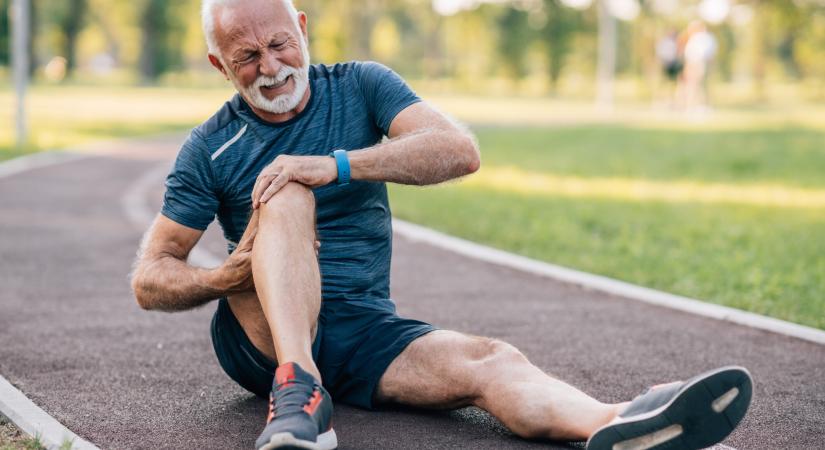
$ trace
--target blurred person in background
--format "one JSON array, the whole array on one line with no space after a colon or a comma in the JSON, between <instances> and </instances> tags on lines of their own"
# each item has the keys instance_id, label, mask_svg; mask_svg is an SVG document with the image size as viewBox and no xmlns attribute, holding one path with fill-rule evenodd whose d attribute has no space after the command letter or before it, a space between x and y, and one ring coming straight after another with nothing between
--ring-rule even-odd
<instances>
[{"instance_id":1,"label":"blurred person in background","mask_svg":"<svg viewBox=\"0 0 825 450\"><path fill-rule=\"evenodd\" d=\"M667 86L667 101L670 106L675 106L676 96L676 92L678 85L678 81L681 75L683 67L682 55L680 51L678 39L678 31L672 30L658 41L656 45L656 56L662 67Z\"/></svg>"},{"instance_id":2,"label":"blurred person in background","mask_svg":"<svg viewBox=\"0 0 825 450\"><path fill-rule=\"evenodd\" d=\"M642 439L671 443L673 448L700 449L724 439L743 417L750 401L751 377L742 367L724 367L687 380L653 387L629 403L603 403L534 366L517 348L500 340L439 329L427 323L398 316L389 292L392 231L386 182L421 185L434 184L476 172L481 162L473 135L422 101L394 71L374 62L350 62L331 65L310 65L306 14L297 11L290 0L204 0L203 23L211 63L238 91L215 115L190 133L167 179L163 207L144 238L132 278L136 300L146 310L186 311L220 298L212 323L212 341L221 367L240 386L270 401L265 426L256 443L256 449L334 449L338 441L332 426L333 399L369 410L390 403L437 409L452 409L472 405L485 409L520 437L588 441L588 448L597 450ZM187 256L216 216L228 241L229 257L215 270L189 266Z\"/></svg>"},{"instance_id":3,"label":"blurred person in background","mask_svg":"<svg viewBox=\"0 0 825 450\"><path fill-rule=\"evenodd\" d=\"M684 69L682 74L684 103L685 110L689 112L704 112L709 110L707 80L710 66L717 52L717 40L702 21L697 20L690 23L685 31L683 36L680 40L683 44Z\"/></svg>"}]
</instances>

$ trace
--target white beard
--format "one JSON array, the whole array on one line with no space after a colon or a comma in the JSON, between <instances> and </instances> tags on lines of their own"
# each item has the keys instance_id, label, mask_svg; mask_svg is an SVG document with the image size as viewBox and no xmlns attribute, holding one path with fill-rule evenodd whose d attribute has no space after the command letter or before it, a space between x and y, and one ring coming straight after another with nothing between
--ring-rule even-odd
<instances>
[{"instance_id":1,"label":"white beard","mask_svg":"<svg viewBox=\"0 0 825 450\"><path fill-rule=\"evenodd\" d=\"M301 103L309 84L309 54L306 42L302 42L303 66L299 68L283 65L275 77L260 76L250 87L242 87L236 82L236 86L243 97L255 107L261 110L276 114L283 114L293 110ZM294 88L292 92L280 95L270 100L263 95L261 87L283 83L291 75L294 82Z\"/></svg>"}]
</instances>

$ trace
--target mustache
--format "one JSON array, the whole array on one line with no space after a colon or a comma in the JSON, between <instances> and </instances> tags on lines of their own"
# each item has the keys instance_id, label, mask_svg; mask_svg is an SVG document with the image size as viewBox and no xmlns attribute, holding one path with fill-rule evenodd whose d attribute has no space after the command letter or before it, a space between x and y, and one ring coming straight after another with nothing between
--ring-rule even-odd
<instances>
[{"instance_id":1,"label":"mustache","mask_svg":"<svg viewBox=\"0 0 825 450\"><path fill-rule=\"evenodd\" d=\"M275 77L266 76L260 75L256 80L253 87L255 88L259 88L270 85L283 83L290 75L295 75L297 76L301 74L301 70L290 66L282 66L278 73Z\"/></svg>"}]
</instances>

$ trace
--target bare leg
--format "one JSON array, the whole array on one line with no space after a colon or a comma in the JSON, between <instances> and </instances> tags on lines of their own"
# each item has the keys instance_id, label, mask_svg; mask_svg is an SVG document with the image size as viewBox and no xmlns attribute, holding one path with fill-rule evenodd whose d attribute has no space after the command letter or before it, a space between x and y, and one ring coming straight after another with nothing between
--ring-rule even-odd
<instances>
[{"instance_id":1,"label":"bare leg","mask_svg":"<svg viewBox=\"0 0 825 450\"><path fill-rule=\"evenodd\" d=\"M309 189L297 183L289 183L268 202L260 207L258 229L252 252L252 266L255 288L260 307L256 308L253 294L243 294L229 299L232 309L252 342L264 353L280 362L295 362L320 380L320 374L312 358L311 347L321 303L320 273L314 247L315 237L315 220L314 197ZM267 345L265 338L267 327L273 344ZM262 323L264 316L266 320L266 328Z\"/></svg>"},{"instance_id":2,"label":"bare leg","mask_svg":"<svg viewBox=\"0 0 825 450\"><path fill-rule=\"evenodd\" d=\"M517 435L527 438L547 438L561 440L585 440L597 429L612 420L624 404L604 404L588 396L579 390L543 372L532 364L512 345L493 339L466 335L452 331L438 330L413 341L389 367L380 381L375 400L396 402L420 407L449 408L474 405L487 410Z\"/></svg>"}]
</instances>

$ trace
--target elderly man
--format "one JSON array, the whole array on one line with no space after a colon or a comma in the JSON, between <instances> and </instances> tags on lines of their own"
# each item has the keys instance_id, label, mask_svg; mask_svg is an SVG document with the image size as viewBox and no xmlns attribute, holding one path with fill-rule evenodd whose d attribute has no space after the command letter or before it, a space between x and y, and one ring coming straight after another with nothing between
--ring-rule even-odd
<instances>
[{"instance_id":1,"label":"elderly man","mask_svg":"<svg viewBox=\"0 0 825 450\"><path fill-rule=\"evenodd\" d=\"M745 414L751 395L750 377L743 368L725 367L688 380L653 388L630 403L604 404L533 366L516 348L499 340L437 329L429 324L397 316L389 291L391 220L385 182L428 185L470 174L480 167L479 153L472 135L420 100L394 72L374 62L310 66L307 44L307 17L286 0L205 0L202 10L210 61L236 88L239 93L188 137L167 180L163 207L144 240L132 279L137 302L145 309L176 311L190 309L220 298L212 323L212 340L221 366L232 379L251 392L270 399L266 426L255 444L258 449L286 448L333 449L338 443L331 425L332 398L367 409L389 402L432 408L452 408L475 405L488 411L520 437L588 441L588 449L697 448L714 444L729 434ZM223 229L231 254L220 267L209 270L187 265L187 255L216 215Z\"/></svg>"}]
</instances>

